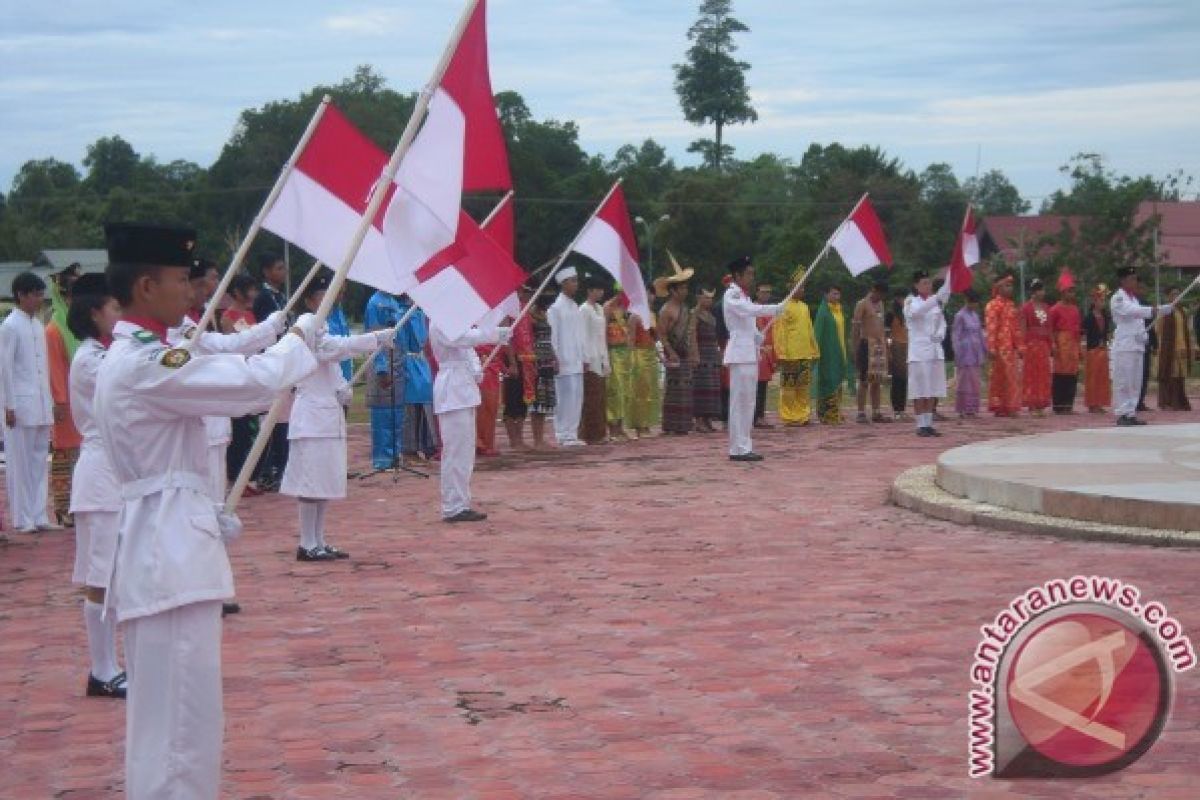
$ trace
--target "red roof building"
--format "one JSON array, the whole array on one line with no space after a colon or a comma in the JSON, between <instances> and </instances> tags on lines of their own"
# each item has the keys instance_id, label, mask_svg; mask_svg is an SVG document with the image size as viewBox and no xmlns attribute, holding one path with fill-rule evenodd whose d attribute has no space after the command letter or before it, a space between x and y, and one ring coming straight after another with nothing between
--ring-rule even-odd
<instances>
[{"instance_id":1,"label":"red roof building","mask_svg":"<svg viewBox=\"0 0 1200 800\"><path fill-rule=\"evenodd\" d=\"M1200 202L1142 202L1134 218L1139 224L1156 214L1160 217L1157 250L1165 266L1181 270L1200 271Z\"/></svg>"}]
</instances>

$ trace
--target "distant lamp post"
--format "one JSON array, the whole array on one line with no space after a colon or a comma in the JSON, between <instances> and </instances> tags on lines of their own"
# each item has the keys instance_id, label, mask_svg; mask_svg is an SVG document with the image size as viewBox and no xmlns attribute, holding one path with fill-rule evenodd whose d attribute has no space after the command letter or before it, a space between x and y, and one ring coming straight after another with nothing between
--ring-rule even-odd
<instances>
[{"instance_id":1,"label":"distant lamp post","mask_svg":"<svg viewBox=\"0 0 1200 800\"><path fill-rule=\"evenodd\" d=\"M640 216L635 217L635 222L645 228L647 235L647 247L648 251L647 262L647 270L646 281L652 280L654 274L653 265L654 240L657 229L664 223L670 220L670 214L663 214L657 221L650 223Z\"/></svg>"}]
</instances>

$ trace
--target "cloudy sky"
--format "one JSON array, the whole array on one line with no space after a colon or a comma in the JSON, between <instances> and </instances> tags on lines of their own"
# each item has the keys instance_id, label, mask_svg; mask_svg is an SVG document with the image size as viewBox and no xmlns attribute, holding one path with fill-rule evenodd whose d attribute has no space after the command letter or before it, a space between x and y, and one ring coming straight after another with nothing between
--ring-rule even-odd
<instances>
[{"instance_id":1,"label":"cloudy sky","mask_svg":"<svg viewBox=\"0 0 1200 800\"><path fill-rule=\"evenodd\" d=\"M752 30L739 39L760 121L728 134L740 158L768 151L797 159L811 142L879 145L917 170L934 161L948 161L962 178L990 168L1003 169L1034 200L1063 185L1057 167L1076 151L1101 152L1119 172L1164 174L1179 168L1200 178L1200 2L1187 0L1010 0L982 5L951 0L734 0L735 12ZM162 0L0 2L0 189L6 191L23 161L50 156L78 163L88 142L115 133L163 161L185 158L208 166L226 141L240 110L348 77L358 63L373 63L398 90L412 90L425 80L461 5L460 1ZM622 144L655 137L683 164L693 163L686 144L709 133L684 123L674 94L672 64L682 60L698 0L491 0L490 10L493 86L522 92L537 117L577 120L585 149L610 154Z\"/></svg>"}]
</instances>

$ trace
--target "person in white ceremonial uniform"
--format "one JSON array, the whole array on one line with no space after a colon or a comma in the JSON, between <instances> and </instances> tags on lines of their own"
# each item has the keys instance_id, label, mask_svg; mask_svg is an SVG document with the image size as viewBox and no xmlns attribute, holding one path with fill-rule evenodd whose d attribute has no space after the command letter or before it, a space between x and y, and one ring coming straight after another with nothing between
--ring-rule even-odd
<instances>
[{"instance_id":1,"label":"person in white ceremonial uniform","mask_svg":"<svg viewBox=\"0 0 1200 800\"><path fill-rule=\"evenodd\" d=\"M12 288L16 306L0 325L0 359L4 384L5 420L6 490L13 527L17 532L26 533L61 529L48 516L48 462L50 435L54 417L44 325L38 316L42 308L46 286L43 280L31 272L23 272L13 279Z\"/></svg>"},{"instance_id":2,"label":"person in white ceremonial uniform","mask_svg":"<svg viewBox=\"0 0 1200 800\"><path fill-rule=\"evenodd\" d=\"M917 435L922 437L941 436L933 426L935 401L945 397L947 388L943 342L947 331L944 307L950 296L950 282L945 280L934 294L929 273L920 269L914 277L916 291L904 300L903 313L908 332L908 397L913 401Z\"/></svg>"},{"instance_id":3,"label":"person in white ceremonial uniform","mask_svg":"<svg viewBox=\"0 0 1200 800\"><path fill-rule=\"evenodd\" d=\"M311 562L349 558L348 553L328 544L325 538L325 519L328 501L345 498L347 487L347 432L344 408L350 405L352 390L340 366L341 361L356 355L371 355L382 349L391 349L395 344L395 329L385 329L360 335L344 336L323 336L315 354L321 366L297 385L288 429L289 455L280 489L280 493L297 498L300 539L296 556L298 561ZM319 307L329 286L327 277L312 280L302 294L301 301L308 312L315 312Z\"/></svg>"},{"instance_id":4,"label":"person in white ceremonial uniform","mask_svg":"<svg viewBox=\"0 0 1200 800\"><path fill-rule=\"evenodd\" d=\"M729 434L729 457L731 461L754 462L763 460L762 456L754 451L751 436L756 399L759 368L759 349L764 339L757 326L757 318L778 316L784 308L782 304L759 305L750 299L756 279L750 257L742 257L729 264L727 268L732 280L722 299L722 312L729 336L723 355L723 364L729 368L730 395L727 429Z\"/></svg>"},{"instance_id":5,"label":"person in white ceremonial uniform","mask_svg":"<svg viewBox=\"0 0 1200 800\"><path fill-rule=\"evenodd\" d=\"M578 284L577 270L573 267L566 267L557 273L556 278L560 288L560 293L546 313L551 329L551 343L557 365L555 380L556 405L554 416L555 437L560 447L583 446L578 434L583 402L583 375L586 346L586 328L582 311L574 299Z\"/></svg>"},{"instance_id":6,"label":"person in white ceremonial uniform","mask_svg":"<svg viewBox=\"0 0 1200 800\"><path fill-rule=\"evenodd\" d=\"M76 548L72 582L84 586L84 617L90 660L86 696L122 698L126 696L126 677L118 662L116 637L117 629L115 614L104 614L105 595L112 572L117 544L121 491L101 439L93 405L97 376L115 325L120 317L120 307L108 293L103 274L82 275L74 284L66 323L80 343L70 365L69 382L71 415L82 439L79 457L74 467L69 511L75 520Z\"/></svg>"},{"instance_id":7,"label":"person in white ceremonial uniform","mask_svg":"<svg viewBox=\"0 0 1200 800\"><path fill-rule=\"evenodd\" d=\"M476 456L476 410L482 401L479 385L484 373L475 347L492 344L506 345L511 337L511 329L506 327L475 327L452 341L434 322L431 327L430 343L439 368L433 386L434 411L437 416L442 440L440 475L443 520L448 523L484 521L487 515L472 508L470 484Z\"/></svg>"},{"instance_id":8,"label":"person in white ceremonial uniform","mask_svg":"<svg viewBox=\"0 0 1200 800\"><path fill-rule=\"evenodd\" d=\"M248 413L265 405L283 390L308 376L318 366L312 352L320 335L312 315L300 320L290 334L259 356L193 355L184 349L165 347L167 328L181 324L191 297L187 279L195 233L189 229L110 223L105 230L109 254L108 289L122 306L124 317L114 329L114 340L99 369L93 412L122 493L117 552L106 603L124 629L129 682L126 724L126 795L133 800L214 800L219 795L223 725L221 673L221 601L233 595L233 580L224 544L241 530L237 518L223 514L210 498L204 416Z\"/></svg>"},{"instance_id":9,"label":"person in white ceremonial uniform","mask_svg":"<svg viewBox=\"0 0 1200 800\"><path fill-rule=\"evenodd\" d=\"M1147 424L1136 416L1144 375L1145 352L1149 339L1146 322L1158 316L1168 316L1174 312L1174 305L1150 306L1141 304L1137 298L1139 281L1136 269L1129 267L1117 270L1118 288L1112 295L1110 307L1114 325L1114 335L1110 350L1112 357L1113 411L1118 426L1138 426Z\"/></svg>"}]
</instances>

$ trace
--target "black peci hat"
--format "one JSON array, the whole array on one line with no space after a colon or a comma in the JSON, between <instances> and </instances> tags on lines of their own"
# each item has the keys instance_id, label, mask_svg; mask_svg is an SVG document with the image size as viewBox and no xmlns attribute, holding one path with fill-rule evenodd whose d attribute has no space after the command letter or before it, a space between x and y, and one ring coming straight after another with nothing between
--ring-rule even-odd
<instances>
[{"instance_id":1,"label":"black peci hat","mask_svg":"<svg viewBox=\"0 0 1200 800\"><path fill-rule=\"evenodd\" d=\"M750 256L742 256L728 263L725 268L726 272L732 275L741 274L744 270L753 265Z\"/></svg>"},{"instance_id":2,"label":"black peci hat","mask_svg":"<svg viewBox=\"0 0 1200 800\"><path fill-rule=\"evenodd\" d=\"M1116 274L1118 281L1131 276L1136 276L1137 272L1136 268L1127 266L1118 269Z\"/></svg>"},{"instance_id":3,"label":"black peci hat","mask_svg":"<svg viewBox=\"0 0 1200 800\"><path fill-rule=\"evenodd\" d=\"M72 285L72 297L81 297L86 295L105 296L108 294L107 279L103 273L87 273L80 276Z\"/></svg>"},{"instance_id":4,"label":"black peci hat","mask_svg":"<svg viewBox=\"0 0 1200 800\"><path fill-rule=\"evenodd\" d=\"M143 264L148 265L193 268L196 230L177 226L136 223L107 223L104 228L109 261L114 264Z\"/></svg>"}]
</instances>

